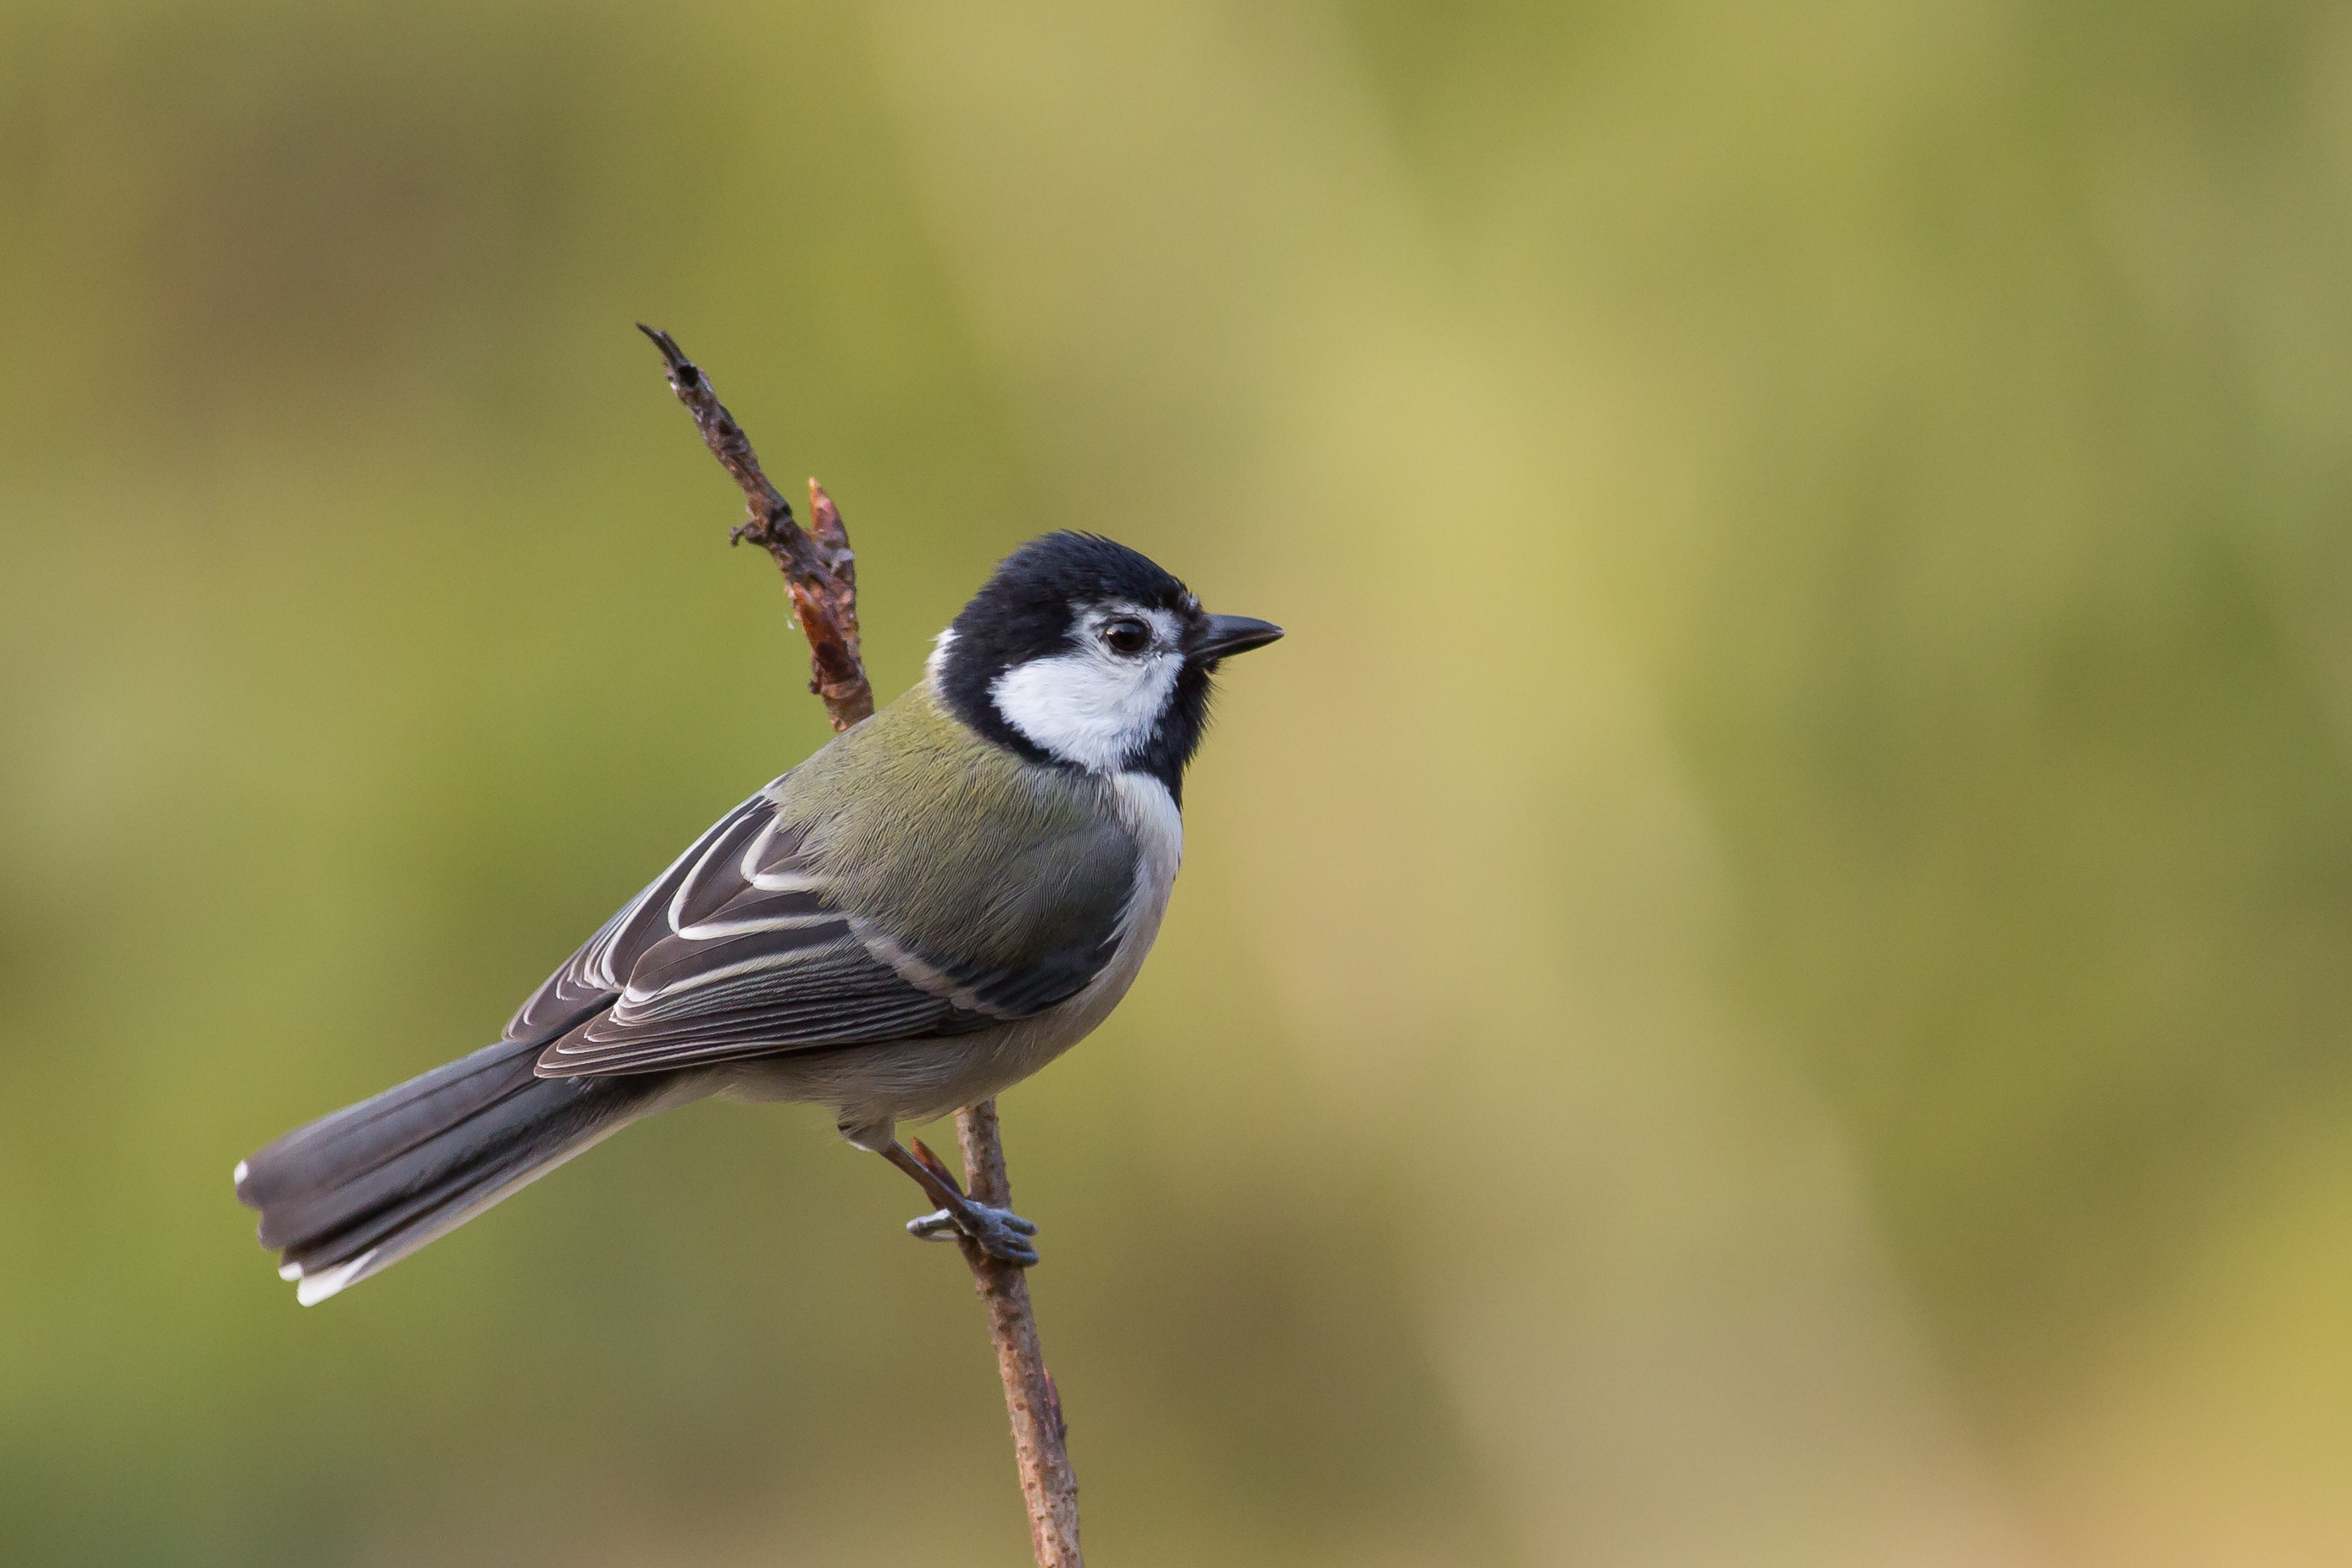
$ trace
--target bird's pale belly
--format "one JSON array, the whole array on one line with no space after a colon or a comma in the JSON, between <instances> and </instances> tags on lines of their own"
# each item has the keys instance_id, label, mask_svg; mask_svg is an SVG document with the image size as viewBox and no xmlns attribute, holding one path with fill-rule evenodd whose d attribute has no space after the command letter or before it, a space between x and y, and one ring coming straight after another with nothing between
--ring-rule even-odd
<instances>
[{"instance_id":1,"label":"bird's pale belly","mask_svg":"<svg viewBox=\"0 0 2352 1568\"><path fill-rule=\"evenodd\" d=\"M831 1107L845 1135L861 1146L886 1146L896 1122L925 1122L992 1096L1029 1077L1095 1030L1124 997L1157 933L1159 910L1139 923L1110 963L1077 997L1033 1018L968 1035L796 1052L742 1061L712 1071L723 1078L719 1091L743 1100L813 1103Z\"/></svg>"}]
</instances>

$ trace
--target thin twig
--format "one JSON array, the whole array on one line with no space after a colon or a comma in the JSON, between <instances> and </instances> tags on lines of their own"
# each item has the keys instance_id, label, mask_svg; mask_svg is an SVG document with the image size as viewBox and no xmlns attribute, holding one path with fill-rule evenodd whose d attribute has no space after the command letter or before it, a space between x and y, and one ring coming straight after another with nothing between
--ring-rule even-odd
<instances>
[{"instance_id":1,"label":"thin twig","mask_svg":"<svg viewBox=\"0 0 2352 1568\"><path fill-rule=\"evenodd\" d=\"M991 1258L971 1239L960 1238L961 1249L987 1312L1005 1392L1035 1556L1040 1568L1084 1568L1078 1536L1077 1483L1066 1452L1066 1427L1056 1386L1045 1363L1023 1269ZM1012 1194L993 1098L959 1112L957 1122L961 1155L972 1198L996 1208L1012 1208Z\"/></svg>"},{"instance_id":2,"label":"thin twig","mask_svg":"<svg viewBox=\"0 0 2352 1568\"><path fill-rule=\"evenodd\" d=\"M743 490L751 517L730 535L765 547L782 569L812 651L812 691L823 697L836 730L845 730L874 712L873 694L862 663L857 630L854 559L837 508L813 477L810 484L814 536L796 525L788 502L766 476L746 434L719 400L708 379L667 333L639 325L663 352L670 386L692 413L706 444ZM1024 1270L992 1259L970 1238L958 1238L978 1294L984 1304L1006 1397L1020 1478L1038 1568L1081 1568L1076 1479L1066 1448L1066 1429L1056 1386L1045 1366ZM959 1140L972 1199L997 1208L1011 1207L1011 1188L994 1102L992 1098L958 1112ZM950 1184L953 1179L918 1139L914 1152Z\"/></svg>"},{"instance_id":3,"label":"thin twig","mask_svg":"<svg viewBox=\"0 0 2352 1568\"><path fill-rule=\"evenodd\" d=\"M814 534L799 526L784 496L766 476L745 433L720 402L709 380L667 332L638 324L664 355L669 385L692 415L706 444L745 495L748 519L730 531L730 543L748 539L768 550L784 575L797 620L809 642L812 656L810 690L824 700L835 731L845 730L874 713L873 693L863 669L856 605L855 558L837 508L814 478L809 479Z\"/></svg>"}]
</instances>

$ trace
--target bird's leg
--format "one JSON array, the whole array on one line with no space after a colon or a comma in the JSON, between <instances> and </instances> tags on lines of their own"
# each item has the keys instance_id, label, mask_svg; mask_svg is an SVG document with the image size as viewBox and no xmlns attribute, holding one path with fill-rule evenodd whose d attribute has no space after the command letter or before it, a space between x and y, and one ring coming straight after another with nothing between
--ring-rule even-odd
<instances>
[{"instance_id":1,"label":"bird's leg","mask_svg":"<svg viewBox=\"0 0 2352 1568\"><path fill-rule=\"evenodd\" d=\"M1038 1227L1010 1210L982 1204L967 1197L942 1161L918 1138L914 1140L912 1154L893 1138L877 1152L917 1182L940 1208L908 1223L908 1231L920 1239L939 1241L968 1237L992 1259L1022 1268L1034 1265L1040 1257L1030 1239Z\"/></svg>"}]
</instances>

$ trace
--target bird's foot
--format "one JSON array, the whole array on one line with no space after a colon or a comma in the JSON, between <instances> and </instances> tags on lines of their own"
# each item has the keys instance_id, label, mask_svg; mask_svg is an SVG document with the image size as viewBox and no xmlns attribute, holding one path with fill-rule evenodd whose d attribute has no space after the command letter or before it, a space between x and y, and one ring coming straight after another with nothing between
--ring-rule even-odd
<instances>
[{"instance_id":1,"label":"bird's foot","mask_svg":"<svg viewBox=\"0 0 2352 1568\"><path fill-rule=\"evenodd\" d=\"M1024 1268L1036 1264L1040 1254L1027 1239L1036 1234L1037 1225L1010 1210L983 1205L966 1198L961 1215L945 1207L908 1222L908 1231L920 1239L944 1241L968 1237L992 1259Z\"/></svg>"},{"instance_id":2,"label":"bird's foot","mask_svg":"<svg viewBox=\"0 0 2352 1568\"><path fill-rule=\"evenodd\" d=\"M907 1224L910 1234L926 1240L970 1239L992 1259L1024 1269L1036 1264L1040 1255L1028 1239L1036 1233L1036 1225L1008 1209L982 1204L966 1195L940 1157L917 1139L911 1154L893 1141L884 1155L915 1179L940 1207Z\"/></svg>"}]
</instances>

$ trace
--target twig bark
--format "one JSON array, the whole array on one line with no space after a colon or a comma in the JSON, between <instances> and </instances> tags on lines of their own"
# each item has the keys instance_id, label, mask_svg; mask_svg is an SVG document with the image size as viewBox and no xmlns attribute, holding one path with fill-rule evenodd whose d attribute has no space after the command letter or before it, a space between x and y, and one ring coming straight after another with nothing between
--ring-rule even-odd
<instances>
[{"instance_id":1,"label":"twig bark","mask_svg":"<svg viewBox=\"0 0 2352 1568\"><path fill-rule=\"evenodd\" d=\"M1041 1568L1084 1568L1078 1536L1077 1484L1066 1450L1066 1430L1057 1388L1045 1363L1023 1269L990 1258L973 1240L960 1238L961 1249L987 1312L1005 1393L1035 1557ZM972 1198L997 1208L1012 1208L1012 1194L993 1099L960 1111L957 1121L961 1156Z\"/></svg>"},{"instance_id":2,"label":"twig bark","mask_svg":"<svg viewBox=\"0 0 2352 1568\"><path fill-rule=\"evenodd\" d=\"M875 704L860 653L856 606L855 560L839 512L814 478L809 480L814 533L800 528L784 497L765 476L747 435L719 401L709 380L667 333L639 325L663 353L670 387L692 414L704 441L744 493L750 518L730 532L731 542L749 539L770 551L785 577L797 619L813 650L811 691L823 698L837 732L872 715ZM1066 1430L1056 1385L1047 1371L1023 1269L992 1260L969 1238L959 1241L986 1312L1005 1394L1022 1488L1038 1568L1084 1568L1078 1540L1077 1486L1066 1449ZM958 1134L971 1198L996 1208L1011 1207L1011 1188L995 1104L992 1098L958 1112ZM945 1177L933 1155L917 1140L915 1153Z\"/></svg>"},{"instance_id":3,"label":"twig bark","mask_svg":"<svg viewBox=\"0 0 2352 1568\"><path fill-rule=\"evenodd\" d=\"M822 698L837 732L872 715L875 702L863 667L856 606L855 558L837 508L813 476L809 481L814 533L800 528L785 497L766 476L745 433L719 399L709 382L667 332L638 324L664 355L669 386L693 416L705 443L743 491L749 517L730 531L730 542L751 541L767 549L783 572L797 620L809 642L812 656L811 691Z\"/></svg>"}]
</instances>

